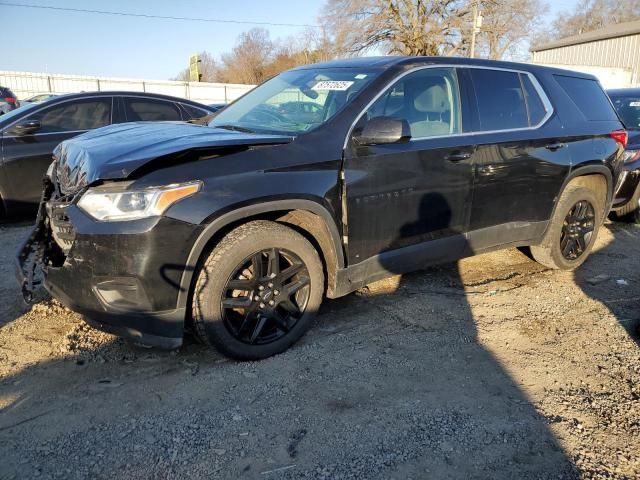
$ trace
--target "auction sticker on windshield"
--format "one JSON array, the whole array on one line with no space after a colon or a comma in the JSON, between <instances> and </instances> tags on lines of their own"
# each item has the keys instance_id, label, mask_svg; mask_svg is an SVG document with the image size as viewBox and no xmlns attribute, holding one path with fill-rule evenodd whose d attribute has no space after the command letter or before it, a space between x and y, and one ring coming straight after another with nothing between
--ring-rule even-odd
<instances>
[{"instance_id":1,"label":"auction sticker on windshield","mask_svg":"<svg viewBox=\"0 0 640 480\"><path fill-rule=\"evenodd\" d=\"M353 85L354 81L319 81L316 85L312 87L312 90L339 91L345 91Z\"/></svg>"}]
</instances>

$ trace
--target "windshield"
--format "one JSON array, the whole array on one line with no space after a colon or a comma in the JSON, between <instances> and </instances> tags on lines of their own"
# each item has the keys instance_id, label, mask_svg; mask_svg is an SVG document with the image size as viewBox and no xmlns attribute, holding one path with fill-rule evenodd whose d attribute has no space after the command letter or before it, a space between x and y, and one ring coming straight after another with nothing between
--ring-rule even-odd
<instances>
[{"instance_id":1,"label":"windshield","mask_svg":"<svg viewBox=\"0 0 640 480\"><path fill-rule=\"evenodd\" d=\"M335 68L337 69L316 69L287 71L267 81L218 113L210 122L209 126L252 132L286 134L295 135L313 130L329 120L354 99L357 95L377 74L377 72Z\"/></svg>"},{"instance_id":2,"label":"windshield","mask_svg":"<svg viewBox=\"0 0 640 480\"><path fill-rule=\"evenodd\" d=\"M620 117L627 128L640 128L640 96L633 97L629 96L622 97L614 96L611 99Z\"/></svg>"}]
</instances>

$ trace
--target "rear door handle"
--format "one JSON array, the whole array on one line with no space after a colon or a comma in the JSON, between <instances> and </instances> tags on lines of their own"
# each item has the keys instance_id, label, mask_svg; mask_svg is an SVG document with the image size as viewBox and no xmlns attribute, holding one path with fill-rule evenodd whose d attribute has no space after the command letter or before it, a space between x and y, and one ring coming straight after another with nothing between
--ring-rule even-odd
<instances>
[{"instance_id":1,"label":"rear door handle","mask_svg":"<svg viewBox=\"0 0 640 480\"><path fill-rule=\"evenodd\" d=\"M468 159L473 155L469 152L463 152L457 151L459 152L454 152L446 156L445 159L452 162L456 162Z\"/></svg>"},{"instance_id":2,"label":"rear door handle","mask_svg":"<svg viewBox=\"0 0 640 480\"><path fill-rule=\"evenodd\" d=\"M551 151L555 151L565 147L568 145L564 143L552 143L547 145L546 144L545 148Z\"/></svg>"}]
</instances>

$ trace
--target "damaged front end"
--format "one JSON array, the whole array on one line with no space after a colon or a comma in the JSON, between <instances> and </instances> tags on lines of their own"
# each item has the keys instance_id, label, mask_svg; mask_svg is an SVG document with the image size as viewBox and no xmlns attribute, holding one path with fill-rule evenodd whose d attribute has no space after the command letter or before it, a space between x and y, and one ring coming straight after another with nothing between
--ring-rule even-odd
<instances>
[{"instance_id":1,"label":"damaged front end","mask_svg":"<svg viewBox=\"0 0 640 480\"><path fill-rule=\"evenodd\" d=\"M48 174L43 179L43 190L37 213L35 226L29 236L21 246L18 251L16 259L17 276L25 303L31 303L33 299L33 293L43 282L44 271L48 265L61 265L64 261L66 252L73 241L73 230L68 221L65 214L65 207L71 202L61 194Z\"/></svg>"}]
</instances>

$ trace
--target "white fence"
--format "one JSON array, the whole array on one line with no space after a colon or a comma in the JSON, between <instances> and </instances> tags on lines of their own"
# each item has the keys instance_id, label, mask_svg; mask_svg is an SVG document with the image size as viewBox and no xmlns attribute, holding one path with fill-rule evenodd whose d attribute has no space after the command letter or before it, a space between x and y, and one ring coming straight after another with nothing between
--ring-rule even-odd
<instances>
[{"instance_id":1,"label":"white fence","mask_svg":"<svg viewBox=\"0 0 640 480\"><path fill-rule=\"evenodd\" d=\"M255 87L253 85L195 82L154 80L115 78L11 71L0 71L0 86L9 87L21 100L37 93L75 93L85 91L110 91L115 90L157 93L185 98L207 104L214 103L228 103Z\"/></svg>"}]
</instances>

